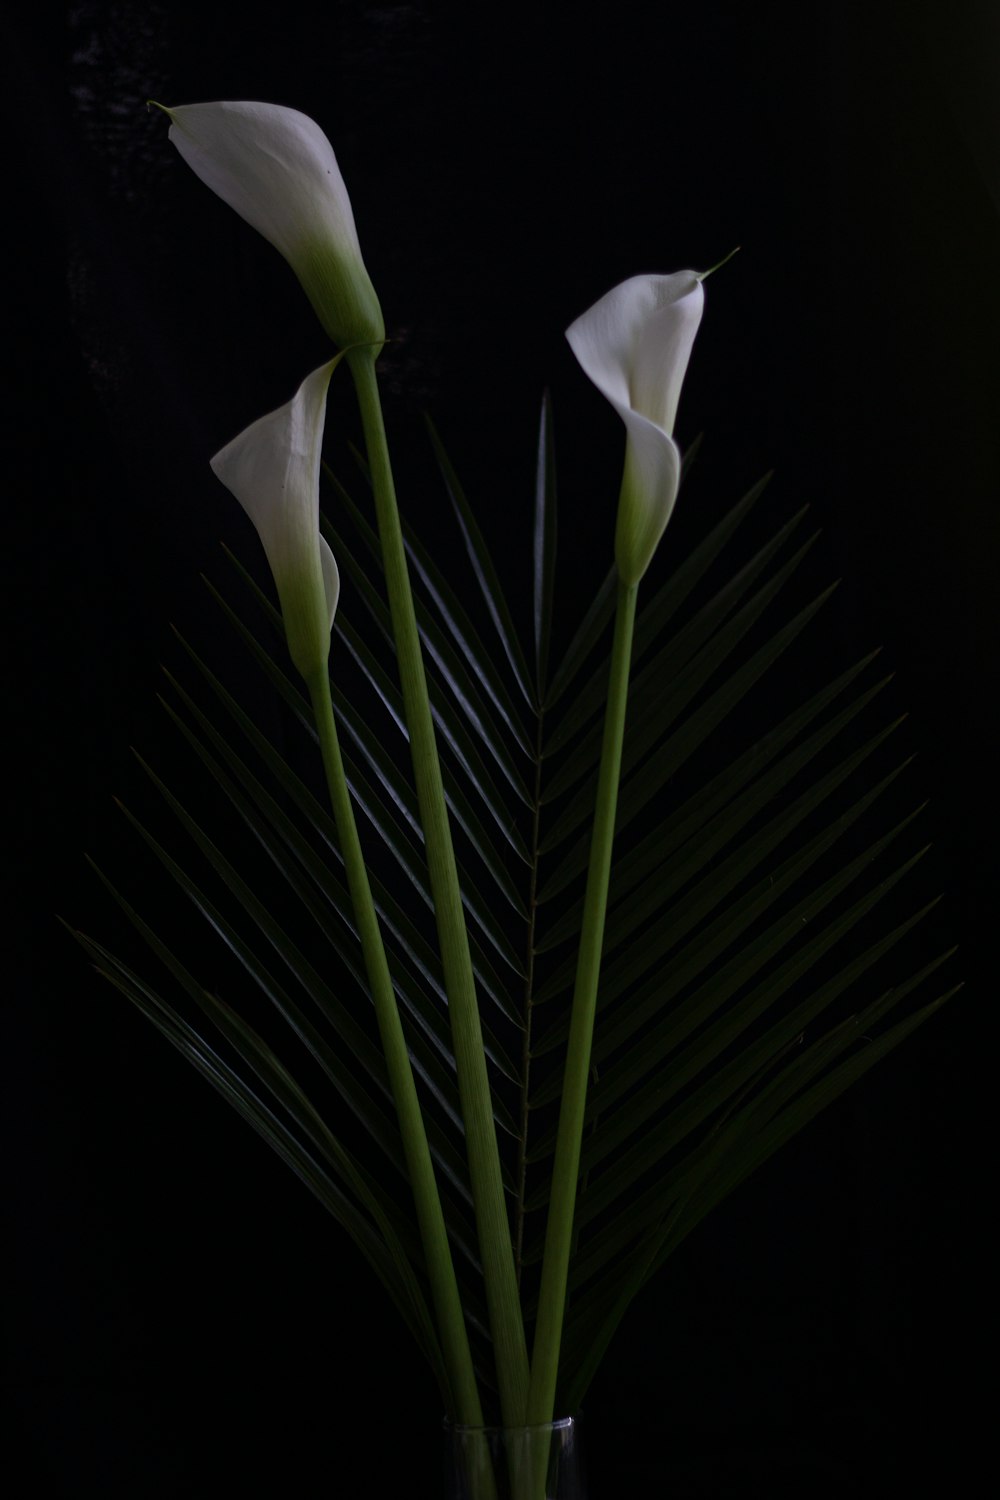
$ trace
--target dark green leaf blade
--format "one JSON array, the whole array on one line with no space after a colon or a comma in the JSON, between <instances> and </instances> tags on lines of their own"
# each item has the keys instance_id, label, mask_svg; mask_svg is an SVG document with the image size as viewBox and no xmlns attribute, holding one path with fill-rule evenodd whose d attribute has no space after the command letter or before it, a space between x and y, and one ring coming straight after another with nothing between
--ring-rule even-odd
<instances>
[{"instance_id":1,"label":"dark green leaf blade","mask_svg":"<svg viewBox=\"0 0 1000 1500\"><path fill-rule=\"evenodd\" d=\"M461 528L468 555L484 601L496 629L512 672L528 705L534 710L535 698L530 675L499 578L478 524L436 429L428 417L427 427L443 479Z\"/></svg>"},{"instance_id":2,"label":"dark green leaf blade","mask_svg":"<svg viewBox=\"0 0 1000 1500\"><path fill-rule=\"evenodd\" d=\"M552 624L557 537L557 501L553 419L550 393L546 390L543 395L537 451L533 548L533 612L537 701L544 702Z\"/></svg>"}]
</instances>

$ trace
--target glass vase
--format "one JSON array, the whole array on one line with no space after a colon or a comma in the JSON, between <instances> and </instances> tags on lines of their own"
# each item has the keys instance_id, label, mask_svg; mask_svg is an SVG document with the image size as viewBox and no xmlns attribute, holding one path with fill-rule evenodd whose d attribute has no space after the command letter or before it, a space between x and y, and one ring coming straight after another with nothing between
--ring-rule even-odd
<instances>
[{"instance_id":1,"label":"glass vase","mask_svg":"<svg viewBox=\"0 0 1000 1500\"><path fill-rule=\"evenodd\" d=\"M546 1424L516 1428L463 1426L446 1422L445 1500L586 1500L587 1494L578 1418L565 1418Z\"/></svg>"}]
</instances>

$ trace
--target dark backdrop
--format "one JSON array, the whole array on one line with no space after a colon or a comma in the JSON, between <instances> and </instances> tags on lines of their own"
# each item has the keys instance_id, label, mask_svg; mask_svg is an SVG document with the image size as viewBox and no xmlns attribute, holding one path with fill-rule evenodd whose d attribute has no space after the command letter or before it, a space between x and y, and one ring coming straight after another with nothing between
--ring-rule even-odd
<instances>
[{"instance_id":1,"label":"dark backdrop","mask_svg":"<svg viewBox=\"0 0 1000 1500\"><path fill-rule=\"evenodd\" d=\"M458 571L463 566L426 458L418 413L432 409L510 577L526 579L534 432L542 386L553 388L562 479L564 585L583 601L603 571L620 453L616 420L574 367L562 329L611 284L638 271L710 265L738 243L742 250L712 281L678 423L681 443L705 431L699 474L668 533L678 549L704 529L694 501L717 515L768 467L777 471L765 504L781 520L808 500L822 532L815 581L843 577L817 647L841 666L880 643L915 761L913 800L928 797L929 891L944 890L931 945L959 942L963 995L705 1224L625 1325L588 1400L595 1495L876 1494L892 1487L960 1490L979 1427L973 1368L985 1323L984 1190L986 943L995 901L992 745L1000 319L1000 130L993 105L1000 62L996 13L986 2L613 6L584 23L575 7L407 5L130 5L86 0L14 23L7 54L8 237L20 255L7 289L9 702L24 762L10 779L13 877L7 1197L13 1220L9 1409L41 1492L338 1494L351 1467L376 1474L371 1493L435 1494L438 1398L368 1271L293 1178L88 969L54 914L113 940L121 924L83 865L83 850L127 860L110 796L137 786L129 745L154 755L165 739L156 664L178 660L169 621L198 639L216 628L197 575L220 573L220 538L252 551L245 521L206 469L208 455L328 356L323 336L281 260L188 174L144 102L250 97L291 104L319 119L336 147L393 342L384 361L405 503ZM355 434L350 402L335 398L327 428L334 447Z\"/></svg>"}]
</instances>

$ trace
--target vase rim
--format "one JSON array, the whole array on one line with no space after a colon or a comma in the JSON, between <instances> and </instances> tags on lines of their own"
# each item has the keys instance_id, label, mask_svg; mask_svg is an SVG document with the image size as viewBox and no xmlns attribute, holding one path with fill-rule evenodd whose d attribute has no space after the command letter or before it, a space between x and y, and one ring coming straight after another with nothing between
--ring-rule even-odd
<instances>
[{"instance_id":1,"label":"vase rim","mask_svg":"<svg viewBox=\"0 0 1000 1500\"><path fill-rule=\"evenodd\" d=\"M480 1433L500 1433L517 1431L565 1430L579 1423L579 1415L557 1418L550 1422L525 1424L512 1428L499 1424L485 1423L480 1425L457 1423L446 1417L442 1424L447 1431L457 1434Z\"/></svg>"}]
</instances>

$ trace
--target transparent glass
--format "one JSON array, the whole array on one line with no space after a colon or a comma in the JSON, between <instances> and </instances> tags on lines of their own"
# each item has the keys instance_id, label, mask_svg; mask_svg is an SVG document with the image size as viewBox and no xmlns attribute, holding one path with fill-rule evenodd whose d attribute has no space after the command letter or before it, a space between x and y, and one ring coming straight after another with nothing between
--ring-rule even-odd
<instances>
[{"instance_id":1,"label":"transparent glass","mask_svg":"<svg viewBox=\"0 0 1000 1500\"><path fill-rule=\"evenodd\" d=\"M462 1426L446 1422L445 1500L586 1500L587 1493L578 1418L564 1418L545 1425L516 1428Z\"/></svg>"}]
</instances>

